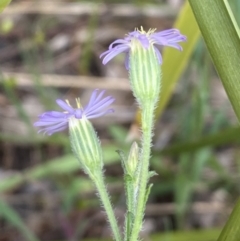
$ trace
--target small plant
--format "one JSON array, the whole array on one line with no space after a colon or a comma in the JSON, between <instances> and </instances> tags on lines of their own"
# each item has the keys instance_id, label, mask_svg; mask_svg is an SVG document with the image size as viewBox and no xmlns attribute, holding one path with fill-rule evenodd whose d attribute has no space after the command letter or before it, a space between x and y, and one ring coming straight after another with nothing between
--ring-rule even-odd
<instances>
[{"instance_id":1,"label":"small plant","mask_svg":"<svg viewBox=\"0 0 240 241\"><path fill-rule=\"evenodd\" d=\"M135 241L139 240L139 234L141 230L144 216L145 208L152 185L148 184L149 178L156 173L149 171L153 131L154 111L160 95L161 79L161 69L162 59L161 54L157 47L159 45L174 47L179 50L183 50L179 42L186 41L186 37L180 33L177 29L173 29L157 32L153 28L146 32L142 28L129 33L124 39L119 39L113 42L109 47L109 49L100 56L103 60L103 64L107 64L110 60L120 53L126 53L125 66L129 73L129 77L133 93L141 111L141 127L142 135L140 147L134 141L127 157L120 151L119 152L124 172L124 183L126 194L126 199L127 209L125 219L125 224L124 235L121 234L106 187L104 180L103 161L101 145L96 133L89 119L100 117L114 111L108 108L113 102L115 98L108 96L103 98L104 90L99 93L96 89L92 94L89 102L86 107L82 107L79 99L76 100L77 108L73 108L67 101L57 100L57 103L65 112L53 111L48 111L39 116L39 120L34 125L40 128L39 132L43 132L49 135L63 130L69 127L71 146L76 157L79 161L83 169L93 182L96 188L108 218L113 234L115 241Z\"/></svg>"}]
</instances>

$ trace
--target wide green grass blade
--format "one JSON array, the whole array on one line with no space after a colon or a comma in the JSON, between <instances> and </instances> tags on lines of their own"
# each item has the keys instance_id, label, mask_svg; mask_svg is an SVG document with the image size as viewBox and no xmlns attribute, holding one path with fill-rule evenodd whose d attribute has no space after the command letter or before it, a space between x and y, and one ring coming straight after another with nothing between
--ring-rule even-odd
<instances>
[{"instance_id":1,"label":"wide green grass blade","mask_svg":"<svg viewBox=\"0 0 240 241\"><path fill-rule=\"evenodd\" d=\"M240 200L238 200L228 220L219 237L217 241L239 241L240 239L240 204Z\"/></svg>"},{"instance_id":2,"label":"wide green grass blade","mask_svg":"<svg viewBox=\"0 0 240 241\"><path fill-rule=\"evenodd\" d=\"M229 13L229 8L227 8L223 0L200 0L202 1L189 0L191 6L206 44L215 65L217 71L221 79L226 92L235 112L240 122L240 80L239 82L240 74L240 70L239 66L240 62L240 40L238 34L236 30L236 25L232 22L231 17L232 13Z\"/></svg>"},{"instance_id":3,"label":"wide green grass blade","mask_svg":"<svg viewBox=\"0 0 240 241\"><path fill-rule=\"evenodd\" d=\"M239 66L240 60L240 45L239 32L230 9L226 1L221 0L200 0L202 1L189 0L200 29L204 38L206 44L222 82L228 96L239 121L240 121L240 83L239 79L240 75L240 70ZM240 201L238 201L232 213L219 238L218 241L238 241L240 236Z\"/></svg>"},{"instance_id":4,"label":"wide green grass blade","mask_svg":"<svg viewBox=\"0 0 240 241\"><path fill-rule=\"evenodd\" d=\"M11 0L0 0L0 13L6 8L9 3L10 5Z\"/></svg>"},{"instance_id":5,"label":"wide green grass blade","mask_svg":"<svg viewBox=\"0 0 240 241\"><path fill-rule=\"evenodd\" d=\"M25 238L26 241L38 241L38 240L32 232L28 229L19 216L11 207L1 200L0 201L0 217L1 217L8 221L8 222L19 230Z\"/></svg>"}]
</instances>

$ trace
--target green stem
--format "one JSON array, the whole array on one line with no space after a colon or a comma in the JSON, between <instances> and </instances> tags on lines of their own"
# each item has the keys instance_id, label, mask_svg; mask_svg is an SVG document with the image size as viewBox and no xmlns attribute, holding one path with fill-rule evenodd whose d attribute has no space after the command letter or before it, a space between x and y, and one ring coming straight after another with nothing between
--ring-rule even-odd
<instances>
[{"instance_id":1,"label":"green stem","mask_svg":"<svg viewBox=\"0 0 240 241\"><path fill-rule=\"evenodd\" d=\"M126 176L125 179L125 185L127 204L127 211L125 221L125 232L124 241L128 241L131 231L132 221L133 223L134 217L134 185L133 181L131 177Z\"/></svg>"},{"instance_id":2,"label":"green stem","mask_svg":"<svg viewBox=\"0 0 240 241\"><path fill-rule=\"evenodd\" d=\"M137 241L139 234L140 231L142 227L142 223L145 209L146 199L145 199L148 180L149 178L149 163L151 151L152 134L154 115L154 102L149 101L142 104L142 148L141 165L139 187L138 197L136 210L135 213L135 217L134 222L132 227L132 231L130 239L130 241Z\"/></svg>"},{"instance_id":3,"label":"green stem","mask_svg":"<svg viewBox=\"0 0 240 241\"><path fill-rule=\"evenodd\" d=\"M95 184L101 200L105 210L111 227L114 237L116 241L121 241L121 237L119 229L117 222L112 206L103 178L102 173L101 173L97 175L96 176L93 180Z\"/></svg>"}]
</instances>

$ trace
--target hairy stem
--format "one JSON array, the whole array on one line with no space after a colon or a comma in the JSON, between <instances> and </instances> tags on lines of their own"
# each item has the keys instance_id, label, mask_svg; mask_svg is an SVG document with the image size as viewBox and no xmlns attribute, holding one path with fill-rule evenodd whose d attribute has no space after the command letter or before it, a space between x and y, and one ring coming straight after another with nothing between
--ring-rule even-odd
<instances>
[{"instance_id":1,"label":"hairy stem","mask_svg":"<svg viewBox=\"0 0 240 241\"><path fill-rule=\"evenodd\" d=\"M104 181L102 174L103 173L101 173L96 176L98 177L93 178L93 180L95 184L101 200L105 210L111 227L114 237L116 241L121 241L121 236L117 222L113 209Z\"/></svg>"},{"instance_id":2,"label":"hairy stem","mask_svg":"<svg viewBox=\"0 0 240 241\"><path fill-rule=\"evenodd\" d=\"M134 222L132 227L132 231L130 239L130 241L137 241L138 239L139 233L142 227L143 218L145 209L146 200L145 196L146 196L147 185L149 177L149 163L151 151L152 135L153 124L154 116L154 102L152 101L148 101L142 104L142 145L141 166L140 175L139 188L137 200L137 204L135 213L135 217Z\"/></svg>"}]
</instances>

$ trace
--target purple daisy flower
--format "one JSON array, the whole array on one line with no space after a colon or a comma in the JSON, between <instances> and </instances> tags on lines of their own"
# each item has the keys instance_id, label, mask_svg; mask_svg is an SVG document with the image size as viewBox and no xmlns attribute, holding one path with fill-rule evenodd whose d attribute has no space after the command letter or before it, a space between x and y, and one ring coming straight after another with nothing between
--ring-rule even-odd
<instances>
[{"instance_id":1,"label":"purple daisy flower","mask_svg":"<svg viewBox=\"0 0 240 241\"><path fill-rule=\"evenodd\" d=\"M182 47L177 43L181 42L186 41L186 36L182 35L178 29L171 29L158 32L155 32L155 28L154 30L150 29L147 33L141 27L141 30L136 30L132 32L128 33L128 35L123 39L119 39L110 44L109 49L101 54L100 57L101 59L103 56L103 61L102 61L104 65L106 64L113 58L117 55L123 52L127 53L125 60L125 65L126 69L129 69L129 56L131 48L132 41L134 40L138 40L141 44L143 48L147 49L150 45L154 45L155 52L158 59L159 64L162 64L162 58L161 54L159 50L156 46L162 45L163 46L169 46L177 49L181 51Z\"/></svg>"},{"instance_id":2,"label":"purple daisy flower","mask_svg":"<svg viewBox=\"0 0 240 241\"><path fill-rule=\"evenodd\" d=\"M88 119L91 119L99 117L109 113L113 112L113 109L108 109L107 107L114 102L115 99L113 97L109 96L102 98L105 92L105 91L98 92L98 90L94 90L91 96L88 104L83 108L80 104L80 99L76 99L77 108L73 108L67 101L60 100L59 98L56 102L65 112L53 111L49 111L44 113L39 116L39 120L33 125L40 128L39 132L43 132L49 134L47 135L52 135L53 133L58 132L65 130L68 126L69 119L72 118L80 119L84 117Z\"/></svg>"}]
</instances>

